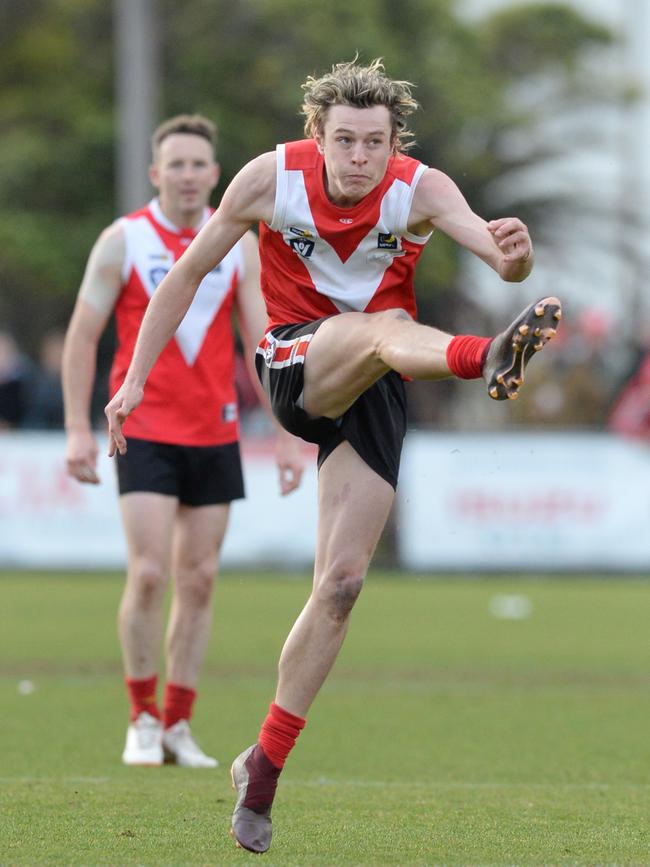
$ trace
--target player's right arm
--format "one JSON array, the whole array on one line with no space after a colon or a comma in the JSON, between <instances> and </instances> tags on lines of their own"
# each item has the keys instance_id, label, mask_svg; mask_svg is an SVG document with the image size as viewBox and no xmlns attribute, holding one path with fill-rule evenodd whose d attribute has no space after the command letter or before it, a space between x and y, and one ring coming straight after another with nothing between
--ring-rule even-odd
<instances>
[{"instance_id":1,"label":"player's right arm","mask_svg":"<svg viewBox=\"0 0 650 867\"><path fill-rule=\"evenodd\" d=\"M281 495L286 495L299 486L304 469L304 460L301 441L283 428L274 417L267 397L259 381L255 367L255 355L258 344L264 335L267 318L266 311L260 287L260 264L258 240L253 232L248 232L242 237L241 246L244 258L244 277L238 281L235 299L239 329L244 349L244 355L252 384L276 431L276 462L278 467Z\"/></svg>"},{"instance_id":2,"label":"player's right arm","mask_svg":"<svg viewBox=\"0 0 650 867\"><path fill-rule=\"evenodd\" d=\"M532 243L526 225L516 217L501 218L488 222L473 212L457 185L443 172L429 168L424 173L416 188L409 219L409 229L420 235L426 235L433 227L441 230L455 241L479 257L495 270L504 281L519 282L526 278L532 269L534 260Z\"/></svg>"},{"instance_id":3,"label":"player's right arm","mask_svg":"<svg viewBox=\"0 0 650 867\"><path fill-rule=\"evenodd\" d=\"M97 457L97 445L91 426L90 409L92 392L95 375L98 343L110 317L121 289L123 264L125 252L124 232L119 223L114 223L101 234L91 252L65 339L62 369L62 381L64 398L66 439L66 465L68 473L81 482L99 483L96 469Z\"/></svg>"},{"instance_id":4,"label":"player's right arm","mask_svg":"<svg viewBox=\"0 0 650 867\"><path fill-rule=\"evenodd\" d=\"M245 166L232 181L225 193L217 210L158 286L147 308L138 336L132 359L123 384L105 409L109 427L109 455L113 455L117 449L122 455L126 450L126 442L122 432L122 424L126 418L141 402L145 383L149 373L160 353L175 332L190 306L199 285L206 274L218 265L228 252L253 224L261 220L271 223L275 199L276 169L275 153L268 153L256 158Z\"/></svg>"}]
</instances>

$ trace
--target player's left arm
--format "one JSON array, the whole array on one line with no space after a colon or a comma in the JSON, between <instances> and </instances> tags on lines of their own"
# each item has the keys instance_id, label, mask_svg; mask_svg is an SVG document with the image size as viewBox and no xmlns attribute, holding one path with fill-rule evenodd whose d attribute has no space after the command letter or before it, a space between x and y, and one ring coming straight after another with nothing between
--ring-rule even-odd
<instances>
[{"instance_id":1,"label":"player's left arm","mask_svg":"<svg viewBox=\"0 0 650 867\"><path fill-rule=\"evenodd\" d=\"M413 227L418 234L425 234L433 225L479 257L493 268L504 281L520 282L530 274L534 263L534 254L531 239L526 225L517 217L507 217L487 222L473 212L457 185L446 174L434 169L427 169L419 182L415 192L408 228Z\"/></svg>"},{"instance_id":2,"label":"player's left arm","mask_svg":"<svg viewBox=\"0 0 650 867\"><path fill-rule=\"evenodd\" d=\"M266 311L260 288L260 263L257 236L250 230L241 240L244 257L244 274L237 284L235 300L239 329L244 349L244 354L248 371L261 403L274 423L276 430L276 459L279 474L281 494L285 495L299 486L304 468L304 458L300 440L283 429L274 418L269 404L256 372L254 362L257 347L264 334L267 318Z\"/></svg>"}]
</instances>

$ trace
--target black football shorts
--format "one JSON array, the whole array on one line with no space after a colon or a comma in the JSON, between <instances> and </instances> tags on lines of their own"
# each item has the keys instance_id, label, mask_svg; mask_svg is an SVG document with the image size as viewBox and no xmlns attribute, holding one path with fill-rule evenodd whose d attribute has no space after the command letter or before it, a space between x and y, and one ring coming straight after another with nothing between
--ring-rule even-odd
<instances>
[{"instance_id":1,"label":"black football shorts","mask_svg":"<svg viewBox=\"0 0 650 867\"><path fill-rule=\"evenodd\" d=\"M319 445L318 468L342 441L348 441L365 463L393 487L397 487L401 451L406 429L407 402L404 382L398 373L390 371L366 390L342 416L334 420L324 417L311 417L301 406L304 385L303 364L311 338L325 318L307 323L275 327L267 334L258 347L256 357L256 369L275 416L285 429L296 436Z\"/></svg>"},{"instance_id":2,"label":"black football shorts","mask_svg":"<svg viewBox=\"0 0 650 867\"><path fill-rule=\"evenodd\" d=\"M244 488L239 446L238 442L215 446L187 446L162 443L134 438L128 438L126 455L117 454L117 470L119 491L120 495L136 492L151 492L177 497L180 503L189 506L201 506L227 503L244 497Z\"/></svg>"}]
</instances>

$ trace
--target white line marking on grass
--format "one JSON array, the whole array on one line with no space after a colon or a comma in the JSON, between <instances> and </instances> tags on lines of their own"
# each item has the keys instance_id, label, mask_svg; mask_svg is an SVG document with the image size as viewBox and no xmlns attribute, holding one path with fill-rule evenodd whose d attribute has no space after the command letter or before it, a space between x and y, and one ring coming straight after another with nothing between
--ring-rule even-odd
<instances>
[{"instance_id":1,"label":"white line marking on grass","mask_svg":"<svg viewBox=\"0 0 650 867\"><path fill-rule=\"evenodd\" d=\"M12 777L5 776L0 778L0 784L17 783L33 784L48 783L96 784L110 782L114 779L110 777L86 777L82 776L76 777Z\"/></svg>"},{"instance_id":2,"label":"white line marking on grass","mask_svg":"<svg viewBox=\"0 0 650 867\"><path fill-rule=\"evenodd\" d=\"M317 788L328 787L341 787L365 789L432 789L485 790L527 789L579 791L620 789L641 790L650 790L650 783L612 782L614 783L598 782L570 783L566 782L518 782L506 783L502 782L460 781L424 781L340 780L324 777L313 780L285 779L283 785ZM83 776L73 777L19 777L1 776L0 785L13 783L34 784L50 783L77 784L100 784L113 782L115 778L106 776L98 777Z\"/></svg>"},{"instance_id":3,"label":"white line marking on grass","mask_svg":"<svg viewBox=\"0 0 650 867\"><path fill-rule=\"evenodd\" d=\"M590 782L581 783L553 782L515 782L511 783L495 782L476 782L462 781L456 782L434 781L390 781L368 780L339 780L323 777L316 780L301 781L297 780L285 780L284 784L313 787L331 787L409 789L420 788L457 789L465 790L530 788L544 790L605 790L621 788L636 790L645 790L650 789L650 784L623 782L618 783Z\"/></svg>"}]
</instances>

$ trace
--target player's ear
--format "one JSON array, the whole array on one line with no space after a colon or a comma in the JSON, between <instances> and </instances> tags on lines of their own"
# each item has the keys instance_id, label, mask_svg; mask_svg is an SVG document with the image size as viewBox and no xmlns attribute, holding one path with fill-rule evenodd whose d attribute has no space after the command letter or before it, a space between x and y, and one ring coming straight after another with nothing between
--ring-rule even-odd
<instances>
[{"instance_id":1,"label":"player's ear","mask_svg":"<svg viewBox=\"0 0 650 867\"><path fill-rule=\"evenodd\" d=\"M149 167L149 178L151 183L153 187L157 189L159 188L160 180L159 172L156 163L152 163Z\"/></svg>"},{"instance_id":2,"label":"player's ear","mask_svg":"<svg viewBox=\"0 0 650 867\"><path fill-rule=\"evenodd\" d=\"M219 163L215 162L213 166L212 188L216 187L220 178L221 174L221 167Z\"/></svg>"},{"instance_id":3,"label":"player's ear","mask_svg":"<svg viewBox=\"0 0 650 867\"><path fill-rule=\"evenodd\" d=\"M321 155L324 153L324 138L322 128L320 126L314 131L313 136L316 142L318 151Z\"/></svg>"}]
</instances>

